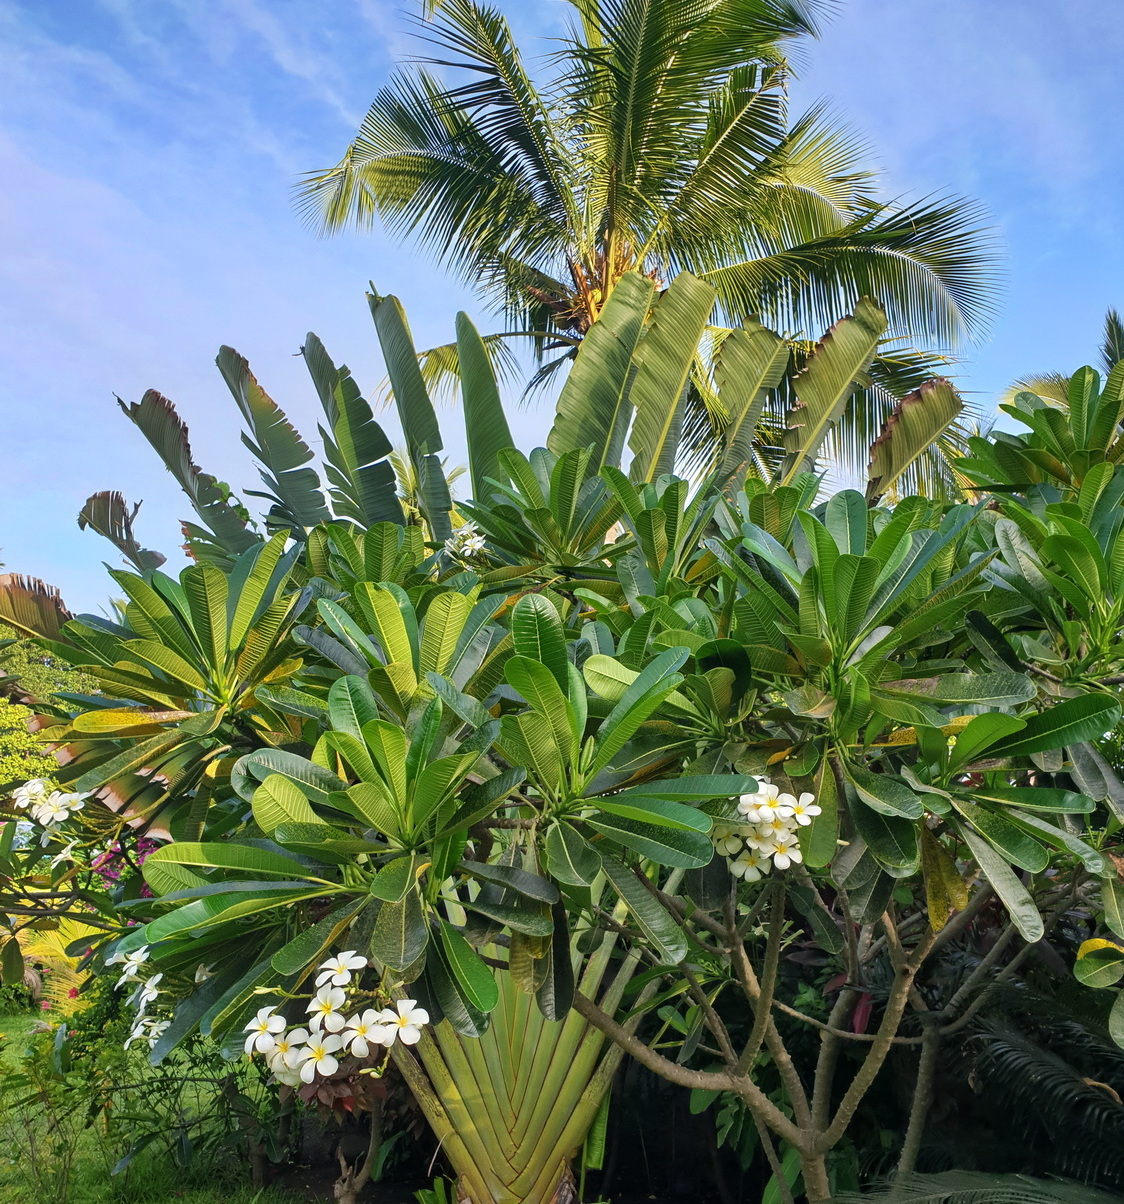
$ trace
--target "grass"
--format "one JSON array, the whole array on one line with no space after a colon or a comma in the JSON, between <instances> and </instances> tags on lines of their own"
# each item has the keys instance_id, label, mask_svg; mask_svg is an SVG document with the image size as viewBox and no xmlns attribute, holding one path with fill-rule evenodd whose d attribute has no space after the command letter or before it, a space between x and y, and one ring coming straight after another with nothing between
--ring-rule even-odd
<instances>
[{"instance_id":1,"label":"grass","mask_svg":"<svg viewBox=\"0 0 1124 1204\"><path fill-rule=\"evenodd\" d=\"M179 1168L153 1150L140 1153L125 1173L115 1176L110 1173L116 1156L102 1136L97 1124L87 1126L82 1116L64 1116L53 1130L35 1106L20 1108L18 1092L13 1101L0 1106L0 1204L226 1204L300 1204L297 1196L275 1189L252 1190L230 1179L217 1168L210 1173L202 1167ZM28 1039L41 1019L52 1019L44 1012L0 1013L0 1080L17 1072Z\"/></svg>"}]
</instances>

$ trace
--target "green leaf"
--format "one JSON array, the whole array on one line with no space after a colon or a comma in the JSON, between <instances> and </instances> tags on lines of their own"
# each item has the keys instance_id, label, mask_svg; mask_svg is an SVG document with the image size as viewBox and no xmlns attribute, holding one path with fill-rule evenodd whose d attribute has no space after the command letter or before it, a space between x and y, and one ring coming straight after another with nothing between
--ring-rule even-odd
<instances>
[{"instance_id":1,"label":"green leaf","mask_svg":"<svg viewBox=\"0 0 1124 1204\"><path fill-rule=\"evenodd\" d=\"M320 490L319 478L313 469L306 466L314 455L278 406L265 392L249 369L247 360L231 348L223 346L216 361L251 433L242 435L242 440L262 466L268 496L275 504L274 526L302 530L330 520L330 515Z\"/></svg>"},{"instance_id":2,"label":"green leaf","mask_svg":"<svg viewBox=\"0 0 1124 1204\"><path fill-rule=\"evenodd\" d=\"M541 910L523 906L515 906L494 902L481 896L476 899L462 902L462 906L468 910L477 912L517 932L532 936L541 937L548 936L552 930L552 922L543 905Z\"/></svg>"},{"instance_id":3,"label":"green leaf","mask_svg":"<svg viewBox=\"0 0 1124 1204\"><path fill-rule=\"evenodd\" d=\"M499 451L514 446L499 394L493 369L485 347L474 325L465 313L459 312L456 318L457 347L470 472L474 499L486 505L490 491L486 478L492 478L502 481L505 477L498 458Z\"/></svg>"},{"instance_id":4,"label":"green leaf","mask_svg":"<svg viewBox=\"0 0 1124 1204\"><path fill-rule=\"evenodd\" d=\"M687 957L687 943L683 932L666 910L638 880L627 867L612 857L603 855L602 860L604 872L616 892L624 902L631 916L652 945L662 964L677 965Z\"/></svg>"},{"instance_id":5,"label":"green leaf","mask_svg":"<svg viewBox=\"0 0 1124 1204\"><path fill-rule=\"evenodd\" d=\"M697 354L699 342L714 304L716 294L713 287L682 270L661 295L651 314L643 337L633 358L635 369L629 389L629 398L636 410L628 445L634 453L628 476L634 481L655 481L662 475L673 472L683 425L686 383Z\"/></svg>"},{"instance_id":6,"label":"green leaf","mask_svg":"<svg viewBox=\"0 0 1124 1204\"><path fill-rule=\"evenodd\" d=\"M963 402L949 381L939 376L923 383L900 399L886 417L879 434L871 446L866 496L872 502L890 490L912 464L932 446L963 410Z\"/></svg>"},{"instance_id":7,"label":"green leaf","mask_svg":"<svg viewBox=\"0 0 1124 1204\"><path fill-rule=\"evenodd\" d=\"M558 398L554 422L546 441L547 448L557 456L576 449L592 448L590 471L597 472L604 464L618 467L633 407L626 394L634 350L641 335L654 291L653 282L637 273L625 273L619 280L582 342Z\"/></svg>"},{"instance_id":8,"label":"green leaf","mask_svg":"<svg viewBox=\"0 0 1124 1204\"><path fill-rule=\"evenodd\" d=\"M988 757L1016 757L1055 749L1070 744L1099 739L1119 722L1121 714L1120 703L1105 695L1090 693L1058 703L1049 709L1027 718L1025 729L993 744L988 749Z\"/></svg>"},{"instance_id":9,"label":"green leaf","mask_svg":"<svg viewBox=\"0 0 1124 1204\"><path fill-rule=\"evenodd\" d=\"M511 615L511 633L515 653L541 663L551 672L561 691L565 693L568 687L568 680L566 642L558 612L550 601L540 594L526 594L516 602Z\"/></svg>"},{"instance_id":10,"label":"green leaf","mask_svg":"<svg viewBox=\"0 0 1124 1204\"><path fill-rule=\"evenodd\" d=\"M422 901L417 891L413 889L397 902L384 902L380 907L372 933L370 946L373 956L384 965L395 970L404 970L418 960L426 950L428 933Z\"/></svg>"},{"instance_id":11,"label":"green leaf","mask_svg":"<svg viewBox=\"0 0 1124 1204\"><path fill-rule=\"evenodd\" d=\"M472 877L508 888L530 899L551 904L558 902L559 896L557 888L547 880L514 866L499 864L487 864L469 860L462 860L458 868Z\"/></svg>"},{"instance_id":12,"label":"green leaf","mask_svg":"<svg viewBox=\"0 0 1124 1204\"><path fill-rule=\"evenodd\" d=\"M983 873L1007 909L1018 932L1029 944L1040 940L1044 931L1043 921L1032 898L1004 857L994 850L986 840L966 825L961 824L956 827Z\"/></svg>"},{"instance_id":13,"label":"green leaf","mask_svg":"<svg viewBox=\"0 0 1124 1204\"><path fill-rule=\"evenodd\" d=\"M1124 949L1110 941L1100 939L1086 940L1079 948L1077 958L1074 964L1074 975L1086 986L1097 989L1101 989L1113 986L1124 977Z\"/></svg>"},{"instance_id":14,"label":"green leaf","mask_svg":"<svg viewBox=\"0 0 1124 1204\"><path fill-rule=\"evenodd\" d=\"M1117 1046L1124 1048L1124 989L1118 993L1109 1015L1108 1025L1109 1033Z\"/></svg>"},{"instance_id":15,"label":"green leaf","mask_svg":"<svg viewBox=\"0 0 1124 1204\"><path fill-rule=\"evenodd\" d=\"M878 774L862 766L844 763L844 773L855 788L863 802L875 811L888 816L898 816L910 819L919 819L923 812L922 804L910 788L900 781L886 774Z\"/></svg>"},{"instance_id":16,"label":"green leaf","mask_svg":"<svg viewBox=\"0 0 1124 1204\"><path fill-rule=\"evenodd\" d=\"M758 423L769 391L779 386L789 362L789 348L785 341L752 318L747 318L739 329L732 331L723 343L714 367L714 373L719 392L719 398L727 413L729 421L726 433L726 445L716 475L717 482L726 482L733 476L743 474L755 448Z\"/></svg>"},{"instance_id":17,"label":"green leaf","mask_svg":"<svg viewBox=\"0 0 1124 1204\"><path fill-rule=\"evenodd\" d=\"M441 921L438 931L446 963L451 970L461 992L472 1006L484 1013L492 1012L499 1001L499 990L492 971L486 966L462 935L446 921Z\"/></svg>"},{"instance_id":18,"label":"green leaf","mask_svg":"<svg viewBox=\"0 0 1124 1204\"><path fill-rule=\"evenodd\" d=\"M957 768L969 764L978 759L990 745L1001 739L1022 731L1026 726L1023 720L1000 713L986 713L972 718L958 734L950 756L950 767Z\"/></svg>"},{"instance_id":19,"label":"green leaf","mask_svg":"<svg viewBox=\"0 0 1124 1204\"><path fill-rule=\"evenodd\" d=\"M1102 878L1101 901L1104 912L1105 923L1116 936L1124 940L1124 885L1118 880L1114 871Z\"/></svg>"},{"instance_id":20,"label":"green leaf","mask_svg":"<svg viewBox=\"0 0 1124 1204\"><path fill-rule=\"evenodd\" d=\"M914 868L919 864L917 830L914 821L891 812L881 812L859 803L851 809L850 816L859 834L867 845L870 853L880 865L894 872Z\"/></svg>"},{"instance_id":21,"label":"green leaf","mask_svg":"<svg viewBox=\"0 0 1124 1204\"><path fill-rule=\"evenodd\" d=\"M710 862L713 850L710 839L699 832L658 826L654 824L616 816L609 819L602 813L595 817L583 818L583 823L612 841L666 866L689 869L702 867Z\"/></svg>"},{"instance_id":22,"label":"green leaf","mask_svg":"<svg viewBox=\"0 0 1124 1204\"><path fill-rule=\"evenodd\" d=\"M572 1006L575 988L574 972L566 905L560 901L551 907L554 926L547 956L547 972L536 991L536 1001L540 1012L548 1021L564 1021Z\"/></svg>"},{"instance_id":23,"label":"green leaf","mask_svg":"<svg viewBox=\"0 0 1124 1204\"><path fill-rule=\"evenodd\" d=\"M402 524L404 520L397 492L397 479L388 458L392 446L345 365L336 368L317 336L310 332L300 350L320 397L329 428L319 427L323 441L330 495L336 515L368 528L382 522Z\"/></svg>"},{"instance_id":24,"label":"green leaf","mask_svg":"<svg viewBox=\"0 0 1124 1204\"><path fill-rule=\"evenodd\" d=\"M601 812L666 827L708 833L712 825L711 817L698 809L665 799L647 798L640 794L630 792L617 795L603 796L591 800Z\"/></svg>"},{"instance_id":25,"label":"green leaf","mask_svg":"<svg viewBox=\"0 0 1124 1204\"><path fill-rule=\"evenodd\" d=\"M1046 868L1049 858L1041 844L1019 828L1004 815L954 796L953 801L954 805L979 833L1009 861L1031 873L1036 873Z\"/></svg>"},{"instance_id":26,"label":"green leaf","mask_svg":"<svg viewBox=\"0 0 1124 1204\"><path fill-rule=\"evenodd\" d=\"M363 739L363 725L379 718L378 706L373 693L365 679L354 675L345 675L332 683L328 693L328 719L332 728L349 734L359 741Z\"/></svg>"},{"instance_id":27,"label":"green leaf","mask_svg":"<svg viewBox=\"0 0 1124 1204\"><path fill-rule=\"evenodd\" d=\"M231 773L231 785L240 798L247 802L251 800L258 783L275 773L281 774L297 784L308 799L321 805L327 804L330 793L346 790L346 783L330 771L299 755L281 749L265 748L239 758Z\"/></svg>"},{"instance_id":28,"label":"green leaf","mask_svg":"<svg viewBox=\"0 0 1124 1204\"><path fill-rule=\"evenodd\" d=\"M442 1017L459 1036L476 1039L484 1035L489 1027L489 1015L475 1007L468 995L464 992L452 966L448 963L443 944L439 941L433 945L426 960L424 980L434 1021Z\"/></svg>"},{"instance_id":29,"label":"green leaf","mask_svg":"<svg viewBox=\"0 0 1124 1204\"><path fill-rule=\"evenodd\" d=\"M601 869L601 860L596 850L569 824L564 821L559 821L547 829L544 844L546 870L558 881L575 886L590 886Z\"/></svg>"},{"instance_id":30,"label":"green leaf","mask_svg":"<svg viewBox=\"0 0 1124 1204\"><path fill-rule=\"evenodd\" d=\"M853 315L836 322L817 344L803 371L795 377L792 385L798 402L787 412L784 440L785 459L776 484L789 485L800 471L814 470L816 458L829 431L839 418L870 364L886 325L886 314L870 298L860 298Z\"/></svg>"},{"instance_id":31,"label":"green leaf","mask_svg":"<svg viewBox=\"0 0 1124 1204\"><path fill-rule=\"evenodd\" d=\"M1082 795L1063 789L1043 787L995 787L983 785L972 789L972 798L997 800L1017 807L1033 810L1069 814L1088 814L1095 809L1093 801Z\"/></svg>"},{"instance_id":32,"label":"green leaf","mask_svg":"<svg viewBox=\"0 0 1124 1204\"><path fill-rule=\"evenodd\" d=\"M228 650L227 643L228 626L227 621L228 584L226 575L218 568L205 564L195 564L184 570L181 580L190 610L191 622L204 658L216 671L224 666Z\"/></svg>"},{"instance_id":33,"label":"green leaf","mask_svg":"<svg viewBox=\"0 0 1124 1204\"><path fill-rule=\"evenodd\" d=\"M677 800L706 801L728 799L732 801L744 794L757 792L758 786L757 778L739 774L691 774L678 778L666 779L643 783L612 796L614 800L621 800L633 794L648 797Z\"/></svg>"},{"instance_id":34,"label":"green leaf","mask_svg":"<svg viewBox=\"0 0 1124 1204\"><path fill-rule=\"evenodd\" d=\"M22 986L24 979L24 960L19 942L13 936L4 945L0 955L0 981L5 986Z\"/></svg>"},{"instance_id":35,"label":"green leaf","mask_svg":"<svg viewBox=\"0 0 1124 1204\"><path fill-rule=\"evenodd\" d=\"M251 804L255 821L264 833L270 834L281 824L289 821L312 824L321 823L320 818L311 807L302 791L287 778L279 774L272 774L255 790Z\"/></svg>"},{"instance_id":36,"label":"green leaf","mask_svg":"<svg viewBox=\"0 0 1124 1204\"><path fill-rule=\"evenodd\" d=\"M237 870L244 875L272 877L284 879L298 879L321 880L309 875L307 867L293 858L253 846L227 842L176 842L159 846L148 855L142 867L144 877L154 891L167 884L163 874L168 866L195 866L205 869Z\"/></svg>"},{"instance_id":37,"label":"green leaf","mask_svg":"<svg viewBox=\"0 0 1124 1204\"><path fill-rule=\"evenodd\" d=\"M274 954L271 959L271 968L279 974L287 976L300 974L334 944L360 910L368 906L367 900L359 899L346 903L301 932Z\"/></svg>"}]
</instances>

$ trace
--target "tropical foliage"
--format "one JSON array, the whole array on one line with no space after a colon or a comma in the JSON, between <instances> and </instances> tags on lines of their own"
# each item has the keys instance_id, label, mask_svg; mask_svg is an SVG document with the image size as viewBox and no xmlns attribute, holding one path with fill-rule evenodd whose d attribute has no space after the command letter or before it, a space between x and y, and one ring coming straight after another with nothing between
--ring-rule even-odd
<instances>
[{"instance_id":1,"label":"tropical foliage","mask_svg":"<svg viewBox=\"0 0 1124 1204\"><path fill-rule=\"evenodd\" d=\"M356 500L383 443L352 453L344 413L373 424L345 370L323 370L331 511L300 440L233 353L219 355L264 470L271 506L262 538L224 501L218 518L197 469L179 474L198 505L188 540L200 559L175 580L143 560L114 578L127 600L117 622L68 617L43 645L96 677L102 693L43 708L70 802L36 826L47 846L116 841L121 877L100 887L63 851L47 871L43 846L6 850L4 904L12 928L71 908L105 932L85 965L118 973L156 1062L198 1031L239 1057L248 1039L263 1053L311 1014L310 1034L355 1033L369 1007L378 1037L321 1041L305 1087L363 1103L389 1056L408 1080L472 1200L553 1199L598 1121L621 1052L674 1083L737 1102L755 1128L778 1194L821 1200L846 1183L843 1142L892 1049L917 1049L921 1060L898 1160L903 1180L914 1168L942 1044L968 1024L997 978L1008 978L1073 909L1085 907L1089 934L1078 976L1111 987L1124 967L1113 859L1124 790L1098 745L1118 723L1122 471L1106 460L1057 485L975 486L980 500L879 502L957 401L941 381L919 390L918 412L885 429L867 489L819 497L818 456L884 332L885 312L867 299L820 341L799 378L772 466L751 476L740 437L780 356L778 336L752 323L727 339L718 367L734 426L713 474L693 486L674 475L686 380L715 296L711 285L683 273L656 300L650 279L624 275L575 356L545 447L524 455L512 447L487 354L467 318L458 320L473 493L457 529L440 462L441 436L401 309L392 297L371 304L423 499L420 526ZM800 940L832 969L826 1019L809 1013L781 964ZM963 959L973 921L988 907L1001 928L991 951L956 981L927 973L936 958ZM1090 368L1079 373L1086 416L1120 408ZM390 1040L393 1009L423 1030L417 1045Z\"/></svg>"}]
</instances>

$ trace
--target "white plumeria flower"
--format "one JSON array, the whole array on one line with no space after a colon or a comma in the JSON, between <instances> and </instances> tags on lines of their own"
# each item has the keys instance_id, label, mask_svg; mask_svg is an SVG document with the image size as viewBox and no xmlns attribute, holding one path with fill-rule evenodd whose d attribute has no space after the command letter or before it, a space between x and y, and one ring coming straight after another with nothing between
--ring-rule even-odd
<instances>
[{"instance_id":1,"label":"white plumeria flower","mask_svg":"<svg viewBox=\"0 0 1124 1204\"><path fill-rule=\"evenodd\" d=\"M149 955L149 946L142 946L129 953L118 952L107 959L106 965L122 964L123 968L122 974L114 989L119 989L127 982L136 980L139 971Z\"/></svg>"},{"instance_id":2,"label":"white plumeria flower","mask_svg":"<svg viewBox=\"0 0 1124 1204\"><path fill-rule=\"evenodd\" d=\"M170 1025L170 1020L165 1019L163 1020L155 1020L149 1021L145 1036L150 1050L155 1047L160 1037Z\"/></svg>"},{"instance_id":3,"label":"white plumeria flower","mask_svg":"<svg viewBox=\"0 0 1124 1204\"><path fill-rule=\"evenodd\" d=\"M54 868L66 861L75 860L72 856L73 850L77 843L77 839L68 843L50 862L50 867Z\"/></svg>"},{"instance_id":4,"label":"white plumeria flower","mask_svg":"<svg viewBox=\"0 0 1124 1204\"><path fill-rule=\"evenodd\" d=\"M360 970L367 966L367 959L353 951L345 951L334 958L330 958L320 966L316 979L316 986L320 987L327 983L337 986L343 986L350 982L352 970Z\"/></svg>"},{"instance_id":5,"label":"white plumeria flower","mask_svg":"<svg viewBox=\"0 0 1124 1204\"><path fill-rule=\"evenodd\" d=\"M792 815L796 801L791 795L781 794L775 794L774 796L763 799L757 807L758 823L768 823L777 818L789 819ZM776 791L776 787L771 787L772 790Z\"/></svg>"},{"instance_id":6,"label":"white plumeria flower","mask_svg":"<svg viewBox=\"0 0 1124 1204\"><path fill-rule=\"evenodd\" d=\"M763 840L767 840L779 835L790 832L792 826L791 819L775 814L772 818L762 820L757 826L755 835Z\"/></svg>"},{"instance_id":7,"label":"white plumeria flower","mask_svg":"<svg viewBox=\"0 0 1124 1204\"><path fill-rule=\"evenodd\" d=\"M770 859L754 848L744 850L737 858L730 863L730 870L735 876L743 878L748 882L759 881L763 875L768 873L771 867Z\"/></svg>"},{"instance_id":8,"label":"white plumeria flower","mask_svg":"<svg viewBox=\"0 0 1124 1204\"><path fill-rule=\"evenodd\" d=\"M89 796L89 792L83 792L81 793L59 793L55 799L58 806L64 807L71 812L75 812L82 809L85 801Z\"/></svg>"},{"instance_id":9,"label":"white plumeria flower","mask_svg":"<svg viewBox=\"0 0 1124 1204\"><path fill-rule=\"evenodd\" d=\"M741 795L736 809L751 823L758 822L759 813L762 806L775 800L778 793L779 788L762 778L758 780L758 789L756 793Z\"/></svg>"},{"instance_id":10,"label":"white plumeria flower","mask_svg":"<svg viewBox=\"0 0 1124 1204\"><path fill-rule=\"evenodd\" d=\"M276 1005L260 1008L255 1017L244 1029L250 1035L245 1039L244 1048L246 1054L251 1054L255 1051L268 1054L276 1047L276 1034L282 1033L286 1027L285 1017L275 1015Z\"/></svg>"},{"instance_id":11,"label":"white plumeria flower","mask_svg":"<svg viewBox=\"0 0 1124 1204\"><path fill-rule=\"evenodd\" d=\"M388 1028L384 1042L388 1047L392 1045L397 1037L405 1045L415 1045L421 1038L421 1027L430 1022L427 1010L418 1007L415 1000L406 999L397 1002L397 1011L389 1008L383 1010L379 1018Z\"/></svg>"},{"instance_id":12,"label":"white plumeria flower","mask_svg":"<svg viewBox=\"0 0 1124 1204\"><path fill-rule=\"evenodd\" d=\"M795 864L802 862L802 853L792 834L786 834L775 837L761 850L764 855L770 857L778 870L784 870Z\"/></svg>"},{"instance_id":13,"label":"white plumeria flower","mask_svg":"<svg viewBox=\"0 0 1124 1204\"><path fill-rule=\"evenodd\" d=\"M477 534L469 537L462 542L461 549L463 555L470 556L482 554L486 549L485 538L481 535Z\"/></svg>"},{"instance_id":14,"label":"white plumeria flower","mask_svg":"<svg viewBox=\"0 0 1124 1204\"><path fill-rule=\"evenodd\" d=\"M14 806L20 809L25 809L30 806L46 799L49 792L50 783L46 779L36 778L28 781L14 790L12 794L12 799Z\"/></svg>"},{"instance_id":15,"label":"white plumeria flower","mask_svg":"<svg viewBox=\"0 0 1124 1204\"><path fill-rule=\"evenodd\" d=\"M148 1004L154 1001L161 993L157 985L161 980L164 974L158 973L146 982L140 983L128 1001L137 1009L139 1013L143 1014Z\"/></svg>"},{"instance_id":16,"label":"white plumeria flower","mask_svg":"<svg viewBox=\"0 0 1124 1204\"><path fill-rule=\"evenodd\" d=\"M344 1027L345 1019L339 1012L345 1001L345 992L339 987L323 985L307 1006L306 1011L311 1014L310 1027L313 1032L319 1032L322 1028L334 1034Z\"/></svg>"},{"instance_id":17,"label":"white plumeria flower","mask_svg":"<svg viewBox=\"0 0 1124 1204\"><path fill-rule=\"evenodd\" d=\"M821 814L822 809L814 803L815 795L805 792L800 795L793 808L792 822L800 826L807 826L811 824L813 818Z\"/></svg>"},{"instance_id":18,"label":"white plumeria flower","mask_svg":"<svg viewBox=\"0 0 1124 1204\"><path fill-rule=\"evenodd\" d=\"M347 1022L347 1026L343 1033L343 1040L353 1056L363 1059L369 1055L371 1044L387 1045L390 1034L390 1028L381 1015L373 1009L367 1009L364 1013L352 1016Z\"/></svg>"},{"instance_id":19,"label":"white plumeria flower","mask_svg":"<svg viewBox=\"0 0 1124 1204\"><path fill-rule=\"evenodd\" d=\"M283 1031L276 1034L272 1050L266 1055L268 1065L275 1074L281 1071L296 1071L307 1057L306 1044L309 1038L308 1030L300 1028L287 1032Z\"/></svg>"},{"instance_id":20,"label":"white plumeria flower","mask_svg":"<svg viewBox=\"0 0 1124 1204\"><path fill-rule=\"evenodd\" d=\"M70 815L70 810L57 801L61 796L56 793L47 799L37 803L32 808L30 813L32 819L46 827L65 821Z\"/></svg>"},{"instance_id":21,"label":"white plumeria flower","mask_svg":"<svg viewBox=\"0 0 1124 1204\"><path fill-rule=\"evenodd\" d=\"M311 1083L316 1073L329 1076L338 1069L338 1060L333 1055L341 1049L343 1042L341 1037L334 1033L325 1034L313 1033L304 1047L306 1058L300 1068L300 1079L307 1084Z\"/></svg>"},{"instance_id":22,"label":"white plumeria flower","mask_svg":"<svg viewBox=\"0 0 1124 1204\"><path fill-rule=\"evenodd\" d=\"M712 842L716 850L720 853L731 856L736 856L744 846L745 829L736 826L724 824L716 824L712 830Z\"/></svg>"}]
</instances>

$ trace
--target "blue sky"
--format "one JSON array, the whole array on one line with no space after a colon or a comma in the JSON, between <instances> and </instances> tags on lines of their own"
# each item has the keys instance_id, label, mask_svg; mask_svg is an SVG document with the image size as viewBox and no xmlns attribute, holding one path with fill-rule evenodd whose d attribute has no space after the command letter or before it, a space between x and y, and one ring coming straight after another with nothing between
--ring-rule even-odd
<instances>
[{"instance_id":1,"label":"blue sky","mask_svg":"<svg viewBox=\"0 0 1124 1204\"><path fill-rule=\"evenodd\" d=\"M8 568L59 584L73 608L98 609L109 591L101 561L117 561L112 547L74 523L85 497L113 487L144 503L137 534L176 563L177 521L188 510L174 483L113 402L156 387L173 399L190 426L197 463L237 487L254 486L254 469L238 443L238 416L212 361L224 341L245 353L265 386L309 437L315 434L315 398L296 350L311 328L370 390L382 375L363 293L368 280L403 299L420 346L448 340L459 307L490 323L470 294L414 252L376 233L319 240L302 227L289 200L297 173L333 162L394 62L411 51L407 0L0 0L0 316L5 334L0 391L0 557ZM1099 0L845 0L821 41L806 48L793 96L798 107L825 96L869 140L890 196L950 191L978 197L992 214L1005 249L1004 293L987 341L970 350L960 380L986 407L1013 376L1038 369L1069 369L1094 359L1104 307L1124 304L1124 241L1120 225L1124 148L1115 128L1124 103L1124 12ZM561 31L567 9L561 0L499 0L524 41ZM546 415L522 410L515 425L527 445L540 441ZM455 415L447 415L446 441L455 457L461 444Z\"/></svg>"}]
</instances>

